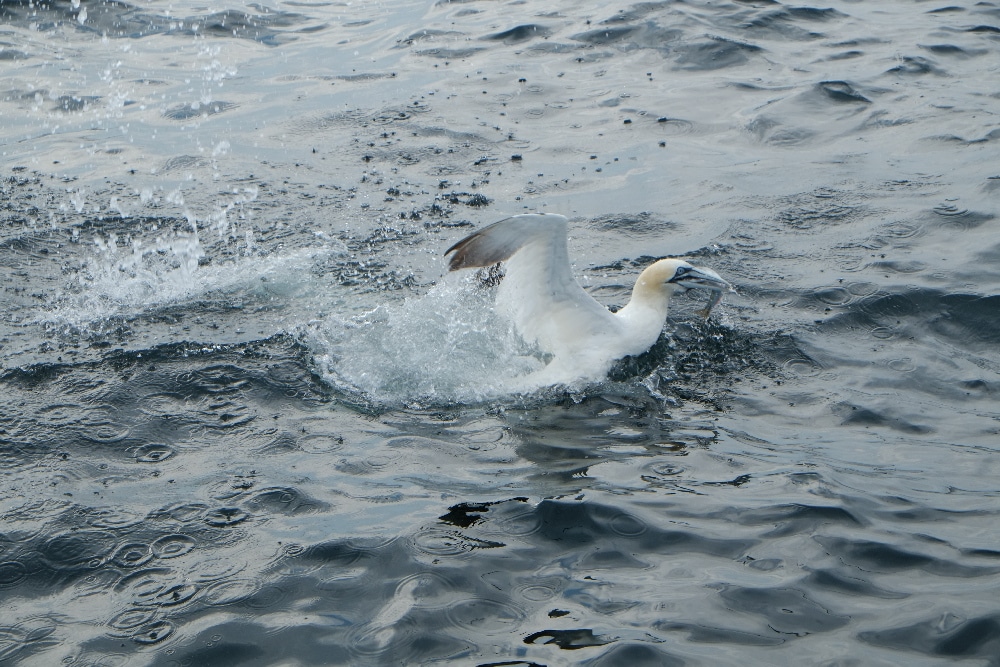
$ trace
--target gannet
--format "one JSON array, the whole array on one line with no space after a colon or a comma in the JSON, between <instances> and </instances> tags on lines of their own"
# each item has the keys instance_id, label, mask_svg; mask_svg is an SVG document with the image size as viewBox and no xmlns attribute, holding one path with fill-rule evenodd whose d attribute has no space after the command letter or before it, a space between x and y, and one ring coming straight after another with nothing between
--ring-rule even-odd
<instances>
[{"instance_id":1,"label":"gannet","mask_svg":"<svg viewBox=\"0 0 1000 667\"><path fill-rule=\"evenodd\" d=\"M614 314L599 303L582 288L573 276L567 249L567 218L554 214L524 214L507 218L483 228L456 243L444 253L450 256L449 270L489 267L505 261L505 272L497 292L497 309L509 316L523 339L551 358L541 374L547 384L568 384L576 381L602 379L616 360L645 352L658 340L665 322L670 298L679 289L702 288L714 291L703 313L706 317L724 292L733 291L732 287L715 272L675 258L660 259L645 269L636 280L629 303Z\"/></svg>"}]
</instances>

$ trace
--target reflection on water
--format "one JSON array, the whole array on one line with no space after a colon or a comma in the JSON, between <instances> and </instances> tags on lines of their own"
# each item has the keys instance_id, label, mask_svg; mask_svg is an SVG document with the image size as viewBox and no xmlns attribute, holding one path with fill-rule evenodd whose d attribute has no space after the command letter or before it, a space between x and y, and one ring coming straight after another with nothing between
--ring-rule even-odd
<instances>
[{"instance_id":1,"label":"reflection on water","mask_svg":"<svg viewBox=\"0 0 1000 667\"><path fill-rule=\"evenodd\" d=\"M704 664L848 661L995 664L1000 643L995 526L1000 247L995 237L997 145L988 76L1000 20L992 6L665 4L426 2L220 6L75 2L2 3L0 107L0 299L0 448L5 493L0 494L0 662L14 664ZM580 283L610 308L624 304L635 275L656 256L686 255L714 267L738 288L705 323L695 312L704 300L679 296L660 342L592 386L518 394L510 381L540 364L491 306L491 292L469 277L444 275L443 251L472 228L533 209L566 214Z\"/></svg>"}]
</instances>

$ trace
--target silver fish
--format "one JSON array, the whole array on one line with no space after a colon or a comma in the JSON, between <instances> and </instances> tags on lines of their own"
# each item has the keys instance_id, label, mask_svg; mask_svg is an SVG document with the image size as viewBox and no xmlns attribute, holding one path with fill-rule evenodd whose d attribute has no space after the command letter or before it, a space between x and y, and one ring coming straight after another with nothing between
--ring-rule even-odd
<instances>
[{"instance_id":1,"label":"silver fish","mask_svg":"<svg viewBox=\"0 0 1000 667\"><path fill-rule=\"evenodd\" d=\"M713 289L711 291L709 299L705 307L695 312L707 320L712 310L723 298L723 290L719 289Z\"/></svg>"}]
</instances>

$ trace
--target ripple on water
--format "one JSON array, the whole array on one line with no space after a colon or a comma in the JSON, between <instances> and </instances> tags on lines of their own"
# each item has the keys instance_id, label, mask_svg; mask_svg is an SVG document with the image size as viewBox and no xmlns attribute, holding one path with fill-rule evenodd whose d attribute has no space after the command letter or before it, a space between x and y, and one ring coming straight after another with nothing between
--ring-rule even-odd
<instances>
[{"instance_id":1,"label":"ripple on water","mask_svg":"<svg viewBox=\"0 0 1000 667\"><path fill-rule=\"evenodd\" d=\"M484 598L472 598L455 602L447 608L447 617L451 623L476 635L484 635L488 636L505 635L516 631L525 619L525 612L510 603Z\"/></svg>"},{"instance_id":2,"label":"ripple on water","mask_svg":"<svg viewBox=\"0 0 1000 667\"><path fill-rule=\"evenodd\" d=\"M105 529L121 530L138 526L145 518L141 515L122 508L104 507L106 508L93 508L85 511L86 519L86 523L94 528Z\"/></svg>"},{"instance_id":3,"label":"ripple on water","mask_svg":"<svg viewBox=\"0 0 1000 667\"><path fill-rule=\"evenodd\" d=\"M457 588L454 583L445 575L431 571L425 571L410 575L401 580L397 586L394 595L395 599L409 599L413 606L426 609L440 609L450 604Z\"/></svg>"},{"instance_id":4,"label":"ripple on water","mask_svg":"<svg viewBox=\"0 0 1000 667\"><path fill-rule=\"evenodd\" d=\"M368 658L383 657L382 664L390 663L388 656L398 657L400 653L410 654L413 637L417 634L417 630L412 623L397 622L391 625L372 624L360 626L348 633L348 639L352 652ZM401 661L391 660L397 664L414 664Z\"/></svg>"},{"instance_id":5,"label":"ripple on water","mask_svg":"<svg viewBox=\"0 0 1000 667\"><path fill-rule=\"evenodd\" d=\"M159 463L174 456L176 452L174 448L167 444L151 443L128 449L128 453L130 457L141 463Z\"/></svg>"},{"instance_id":6,"label":"ripple on water","mask_svg":"<svg viewBox=\"0 0 1000 667\"><path fill-rule=\"evenodd\" d=\"M817 290L814 294L816 299L825 304L839 306L849 303L854 297L848 290L842 287L830 287Z\"/></svg>"},{"instance_id":7,"label":"ripple on water","mask_svg":"<svg viewBox=\"0 0 1000 667\"><path fill-rule=\"evenodd\" d=\"M994 665L1000 652L1000 614L993 613L970 618L946 612L935 617L908 625L861 632L858 636L860 640L874 646L884 647L917 654L938 656L953 659L982 659Z\"/></svg>"},{"instance_id":8,"label":"ripple on water","mask_svg":"<svg viewBox=\"0 0 1000 667\"><path fill-rule=\"evenodd\" d=\"M158 592L152 599L152 603L158 606L165 607L170 607L180 605L189 601L197 595L200 590L198 586L192 583L183 583L166 587Z\"/></svg>"},{"instance_id":9,"label":"ripple on water","mask_svg":"<svg viewBox=\"0 0 1000 667\"><path fill-rule=\"evenodd\" d=\"M804 591L794 588L749 588L727 585L719 592L727 607L731 610L763 617L769 627L779 633L803 636L816 633L833 631L844 626L850 621L849 617L836 614L810 598Z\"/></svg>"},{"instance_id":10,"label":"ripple on water","mask_svg":"<svg viewBox=\"0 0 1000 667\"><path fill-rule=\"evenodd\" d=\"M180 503L182 504L171 505L156 511L153 515L154 519L166 518L182 524L196 522L203 516L208 508L208 505L201 503Z\"/></svg>"},{"instance_id":11,"label":"ripple on water","mask_svg":"<svg viewBox=\"0 0 1000 667\"><path fill-rule=\"evenodd\" d=\"M196 544L196 540L189 536L182 534L174 534L161 537L154 541L150 546L153 554L156 558L165 559L183 556L193 550Z\"/></svg>"},{"instance_id":12,"label":"ripple on water","mask_svg":"<svg viewBox=\"0 0 1000 667\"><path fill-rule=\"evenodd\" d=\"M860 306L862 311L877 320L881 318L902 318L913 315L919 311L919 307L913 299L903 294L894 293L880 296L869 297L861 301Z\"/></svg>"},{"instance_id":13,"label":"ripple on water","mask_svg":"<svg viewBox=\"0 0 1000 667\"><path fill-rule=\"evenodd\" d=\"M116 539L113 533L97 530L80 530L63 532L54 536L48 540L41 550L42 561L54 569L74 569L96 567L100 564L113 547Z\"/></svg>"},{"instance_id":14,"label":"ripple on water","mask_svg":"<svg viewBox=\"0 0 1000 667\"><path fill-rule=\"evenodd\" d=\"M156 644L168 638L173 634L175 627L170 621L164 620L157 620L136 628L131 637L135 643L143 645L151 645Z\"/></svg>"},{"instance_id":15,"label":"ripple on water","mask_svg":"<svg viewBox=\"0 0 1000 667\"><path fill-rule=\"evenodd\" d=\"M261 582L248 578L233 578L216 582L205 588L201 598L203 603L213 606L224 606L243 603L257 593L261 587Z\"/></svg>"},{"instance_id":16,"label":"ripple on water","mask_svg":"<svg viewBox=\"0 0 1000 667\"><path fill-rule=\"evenodd\" d=\"M918 368L911 358L906 357L889 360L886 364L889 368L897 372L904 373L909 373L914 371Z\"/></svg>"},{"instance_id":17,"label":"ripple on water","mask_svg":"<svg viewBox=\"0 0 1000 667\"><path fill-rule=\"evenodd\" d=\"M254 510L291 515L308 514L323 510L327 507L326 503L309 497L293 487L277 487L261 490L244 502Z\"/></svg>"},{"instance_id":18,"label":"ripple on water","mask_svg":"<svg viewBox=\"0 0 1000 667\"><path fill-rule=\"evenodd\" d=\"M47 620L44 625L27 621L14 626L0 626L0 664L16 664L10 661L15 659L18 653L31 645L41 643L56 630Z\"/></svg>"},{"instance_id":19,"label":"ripple on water","mask_svg":"<svg viewBox=\"0 0 1000 667\"><path fill-rule=\"evenodd\" d=\"M288 588L273 584L265 584L257 588L248 596L244 602L246 606L256 610L262 610L277 606L282 602L289 597L290 592Z\"/></svg>"},{"instance_id":20,"label":"ripple on water","mask_svg":"<svg viewBox=\"0 0 1000 667\"><path fill-rule=\"evenodd\" d=\"M138 542L133 542L124 544L117 548L111 557L110 562L120 567L130 568L139 567L146 564L155 556L152 548L149 544Z\"/></svg>"},{"instance_id":21,"label":"ripple on water","mask_svg":"<svg viewBox=\"0 0 1000 667\"><path fill-rule=\"evenodd\" d=\"M247 562L233 556L215 556L199 560L192 569L191 579L197 583L204 584L215 582L232 577L246 569Z\"/></svg>"},{"instance_id":22,"label":"ripple on water","mask_svg":"<svg viewBox=\"0 0 1000 667\"><path fill-rule=\"evenodd\" d=\"M467 553L476 547L475 543L465 538L461 533L436 527L423 527L417 531L411 539L412 546L418 552L435 557L450 556L456 556Z\"/></svg>"},{"instance_id":23,"label":"ripple on water","mask_svg":"<svg viewBox=\"0 0 1000 667\"><path fill-rule=\"evenodd\" d=\"M137 628L150 624L155 621L159 611L153 608L131 608L117 614L108 621L107 625L114 630L119 632L124 636L131 636Z\"/></svg>"},{"instance_id":24,"label":"ripple on water","mask_svg":"<svg viewBox=\"0 0 1000 667\"><path fill-rule=\"evenodd\" d=\"M214 527L227 527L234 526L243 522L249 518L250 514L240 508L234 507L224 507L211 510L205 513L204 522L208 525Z\"/></svg>"},{"instance_id":25,"label":"ripple on water","mask_svg":"<svg viewBox=\"0 0 1000 667\"><path fill-rule=\"evenodd\" d=\"M164 567L153 567L140 570L121 578L114 586L115 592L128 597L133 604L144 606L158 606L157 597L174 582L179 575L172 569Z\"/></svg>"},{"instance_id":26,"label":"ripple on water","mask_svg":"<svg viewBox=\"0 0 1000 667\"><path fill-rule=\"evenodd\" d=\"M0 562L0 588L12 587L17 585L27 577L27 567L19 561L15 561Z\"/></svg>"},{"instance_id":27,"label":"ripple on water","mask_svg":"<svg viewBox=\"0 0 1000 667\"><path fill-rule=\"evenodd\" d=\"M518 586L515 590L515 594L520 597L531 602L545 602L554 598L565 588L567 581L560 578L553 577L549 578L543 578L533 579L529 582Z\"/></svg>"},{"instance_id":28,"label":"ripple on water","mask_svg":"<svg viewBox=\"0 0 1000 667\"><path fill-rule=\"evenodd\" d=\"M617 534L626 537L636 537L646 532L647 527L646 523L634 515L622 512L610 518L607 524L610 529Z\"/></svg>"},{"instance_id":29,"label":"ripple on water","mask_svg":"<svg viewBox=\"0 0 1000 667\"><path fill-rule=\"evenodd\" d=\"M343 448L344 438L338 434L328 433L326 434L312 434L300 436L296 438L296 443L299 448L306 452L318 454L329 454L338 451Z\"/></svg>"}]
</instances>

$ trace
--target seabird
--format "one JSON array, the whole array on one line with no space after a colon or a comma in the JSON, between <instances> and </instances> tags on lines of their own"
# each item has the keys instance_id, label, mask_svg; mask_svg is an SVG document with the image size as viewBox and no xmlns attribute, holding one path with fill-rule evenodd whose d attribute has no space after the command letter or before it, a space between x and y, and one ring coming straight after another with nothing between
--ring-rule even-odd
<instances>
[{"instance_id":1,"label":"seabird","mask_svg":"<svg viewBox=\"0 0 1000 667\"><path fill-rule=\"evenodd\" d=\"M725 292L733 291L732 287L713 270L696 267L681 259L669 258L656 261L638 276L628 305L613 313L584 291L573 276L567 249L567 218L554 214L525 214L511 217L492 224L463 239L447 250L450 270L490 267L505 261L505 272L497 292L497 307L511 318L523 339L552 358L540 373L548 385L603 378L617 359L645 352L656 342L664 325L671 296L678 290L697 287L713 291L703 314L706 318Z\"/></svg>"}]
</instances>

